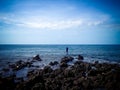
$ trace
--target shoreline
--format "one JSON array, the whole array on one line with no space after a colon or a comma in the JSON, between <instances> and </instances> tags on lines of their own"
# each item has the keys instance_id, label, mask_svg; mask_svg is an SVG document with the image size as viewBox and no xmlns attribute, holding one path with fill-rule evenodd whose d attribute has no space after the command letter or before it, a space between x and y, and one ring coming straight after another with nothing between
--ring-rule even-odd
<instances>
[{"instance_id":1,"label":"shoreline","mask_svg":"<svg viewBox=\"0 0 120 90\"><path fill-rule=\"evenodd\" d=\"M22 60L10 65L9 63L9 68L4 68L3 70L4 72L8 72L11 70L14 72L16 72L20 70L24 70L24 68L28 69L28 72L26 72L26 77L17 77L16 73L11 74L10 76L4 77L0 77L0 89L3 90L8 90L6 89L13 90L54 90L72 90L91 89L99 89L104 90L108 89L112 90L116 89L120 89L119 83L120 77L120 64L114 63L99 63L99 61L95 61L94 63L85 62L82 57L82 56L74 60L75 59L71 56L66 56L62 58L60 62L56 61L48 63L50 64L45 66L44 65L43 69L37 66L32 66L34 62L35 63L41 62L41 58L38 56L36 56L32 59L34 60L29 60L25 62L23 61ZM31 71L30 69L31 67Z\"/></svg>"}]
</instances>

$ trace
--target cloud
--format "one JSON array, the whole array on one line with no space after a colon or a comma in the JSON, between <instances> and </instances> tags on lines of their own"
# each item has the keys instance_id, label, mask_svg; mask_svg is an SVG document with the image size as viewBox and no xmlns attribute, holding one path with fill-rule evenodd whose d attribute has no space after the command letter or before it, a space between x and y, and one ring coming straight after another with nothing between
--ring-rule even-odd
<instances>
[{"instance_id":1,"label":"cloud","mask_svg":"<svg viewBox=\"0 0 120 90\"><path fill-rule=\"evenodd\" d=\"M62 20L60 21L46 21L48 22L44 21L36 22L32 22L26 21L19 23L15 24L17 25L30 28L38 28L47 29L45 28L50 29L64 29L74 27L81 25L82 25L82 20L70 20L64 21L66 20Z\"/></svg>"},{"instance_id":2,"label":"cloud","mask_svg":"<svg viewBox=\"0 0 120 90\"><path fill-rule=\"evenodd\" d=\"M88 26L96 26L104 23L104 20L97 20L99 21L88 22Z\"/></svg>"},{"instance_id":3,"label":"cloud","mask_svg":"<svg viewBox=\"0 0 120 90\"><path fill-rule=\"evenodd\" d=\"M43 18L39 16L33 16L23 17L25 16L21 17L18 17L13 15L12 17L6 16L0 16L0 21L1 21L6 24L9 24L15 26L27 28L47 29L66 29L70 28L83 27L91 27L98 26L102 24L106 21L106 18L101 17L103 18L100 18L96 19L90 18L84 18L86 17L82 18L73 18L75 19L71 18L57 19L51 18L53 19L46 17L48 18Z\"/></svg>"}]
</instances>

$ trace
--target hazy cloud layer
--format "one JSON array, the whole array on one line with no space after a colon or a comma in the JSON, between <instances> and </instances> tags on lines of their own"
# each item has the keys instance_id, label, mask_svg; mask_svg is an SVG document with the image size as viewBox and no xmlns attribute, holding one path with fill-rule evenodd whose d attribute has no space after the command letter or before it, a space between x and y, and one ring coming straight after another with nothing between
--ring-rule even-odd
<instances>
[{"instance_id":1,"label":"hazy cloud layer","mask_svg":"<svg viewBox=\"0 0 120 90\"><path fill-rule=\"evenodd\" d=\"M94 19L89 17L85 17L83 18L79 17L72 19L74 18L59 19L59 20L52 18L54 19L50 19L46 17L47 18L43 18L39 16L35 17L37 16L34 17L34 16L29 17L31 16L25 17L18 17L14 15L10 16L2 16L1 14L0 19L0 21L6 24L9 24L14 26L18 26L22 28L22 27L27 28L31 28L46 29L65 29L69 28L84 27L92 27L102 25L106 23L109 19L107 16L98 17L98 19Z\"/></svg>"}]
</instances>

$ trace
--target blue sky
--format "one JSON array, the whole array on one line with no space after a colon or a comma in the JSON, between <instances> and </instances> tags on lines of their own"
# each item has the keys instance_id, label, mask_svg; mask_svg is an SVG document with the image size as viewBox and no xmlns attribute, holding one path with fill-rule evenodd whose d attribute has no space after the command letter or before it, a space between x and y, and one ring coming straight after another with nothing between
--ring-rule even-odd
<instances>
[{"instance_id":1,"label":"blue sky","mask_svg":"<svg viewBox=\"0 0 120 90\"><path fill-rule=\"evenodd\" d=\"M119 11L120 5L120 0L0 0L0 43L3 44L120 44L120 9Z\"/></svg>"}]
</instances>

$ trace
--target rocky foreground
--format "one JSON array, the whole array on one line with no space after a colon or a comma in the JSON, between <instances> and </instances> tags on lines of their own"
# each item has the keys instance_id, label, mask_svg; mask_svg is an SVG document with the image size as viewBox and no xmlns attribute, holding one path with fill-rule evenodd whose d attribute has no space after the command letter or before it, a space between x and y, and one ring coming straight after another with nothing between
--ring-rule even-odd
<instances>
[{"instance_id":1,"label":"rocky foreground","mask_svg":"<svg viewBox=\"0 0 120 90\"><path fill-rule=\"evenodd\" d=\"M74 58L70 56L63 57L60 62L55 61L50 63L49 65L44 67L44 69L36 69L29 72L28 71L27 78L25 81L23 78L16 78L20 81L15 83L16 75L14 75L7 77L0 77L0 90L120 90L120 66L119 64L101 63L98 62L92 63L83 62L83 58L80 54L77 59L79 59L73 64L75 65L69 65L68 62L70 62L74 60ZM8 66L11 68L12 68L13 71L23 69L21 68L27 67L31 67L31 65L33 61L29 62L18 61L13 65ZM32 59L34 60L41 60L39 56L37 54L37 56ZM55 65L57 65L60 67L56 69L53 69L50 67ZM4 69L4 71L7 71L7 69Z\"/></svg>"}]
</instances>

